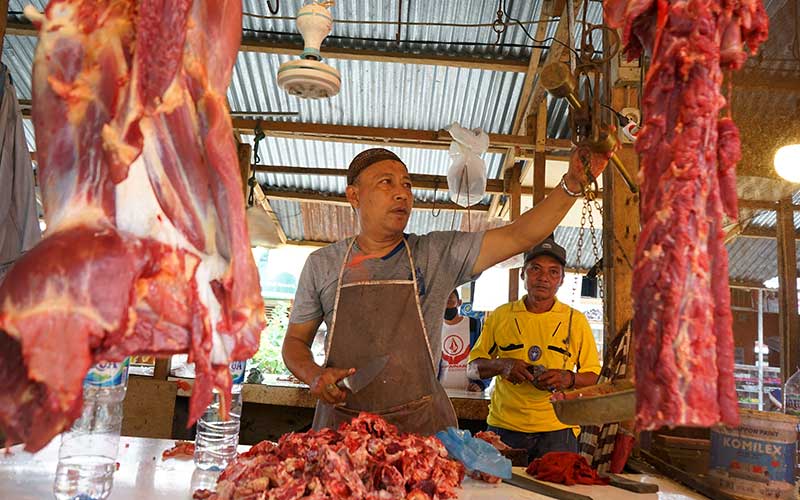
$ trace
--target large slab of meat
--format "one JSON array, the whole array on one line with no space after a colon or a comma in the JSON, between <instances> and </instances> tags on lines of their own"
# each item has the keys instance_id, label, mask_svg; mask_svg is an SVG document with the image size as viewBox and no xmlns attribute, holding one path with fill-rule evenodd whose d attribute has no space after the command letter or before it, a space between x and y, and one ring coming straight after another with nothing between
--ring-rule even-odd
<instances>
[{"instance_id":1,"label":"large slab of meat","mask_svg":"<svg viewBox=\"0 0 800 500\"><path fill-rule=\"evenodd\" d=\"M733 376L733 349L727 255L722 239L723 216L738 218L734 167L740 156L739 131L729 117L722 116L726 101L720 91L724 70L741 68L747 56L746 49L753 53L766 38L768 19L760 0L605 0L606 23L613 27L622 27L628 56L636 57L644 50L651 58L642 100L644 124L635 147L640 155L640 213L642 230L637 244L632 294L635 300L634 323L637 400L637 425L643 429L680 425L709 426L720 421L730 425L738 424L738 407Z\"/></svg>"},{"instance_id":2,"label":"large slab of meat","mask_svg":"<svg viewBox=\"0 0 800 500\"><path fill-rule=\"evenodd\" d=\"M447 457L445 446L436 437L397 433L397 428L375 415L363 413L356 418L340 426L338 430L327 429L283 435L277 444L266 441L259 443L241 455L224 470L219 477L215 493L197 492L194 498L210 498L214 500L241 500L257 498L268 500L323 499L349 499L384 500L396 499L423 500L454 498L466 472L462 464Z\"/></svg>"},{"instance_id":3,"label":"large slab of meat","mask_svg":"<svg viewBox=\"0 0 800 500\"><path fill-rule=\"evenodd\" d=\"M40 28L33 72L33 109L41 189L47 222L47 236L9 271L0 292L0 423L10 440L23 440L31 452L40 448L81 414L81 383L91 363L118 360L135 353L161 355L189 352L197 373L190 409L190 421L196 419L209 403L213 386L229 394L229 361L247 359L256 351L264 309L245 222L243 196L236 151L225 96L241 37L241 0L190 1L53 0L42 15L32 10L28 14Z\"/></svg>"}]
</instances>

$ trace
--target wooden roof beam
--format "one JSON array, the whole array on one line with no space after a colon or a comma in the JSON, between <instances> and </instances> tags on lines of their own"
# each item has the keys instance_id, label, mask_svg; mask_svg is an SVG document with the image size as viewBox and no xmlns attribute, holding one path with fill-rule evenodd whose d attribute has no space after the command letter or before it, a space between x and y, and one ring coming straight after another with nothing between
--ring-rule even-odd
<instances>
[{"instance_id":1,"label":"wooden roof beam","mask_svg":"<svg viewBox=\"0 0 800 500\"><path fill-rule=\"evenodd\" d=\"M748 226L742 230L738 237L758 238L769 239L773 239L777 238L777 228L775 227L770 228L768 227ZM795 231L795 239L800 239L800 231Z\"/></svg>"},{"instance_id":2,"label":"wooden roof beam","mask_svg":"<svg viewBox=\"0 0 800 500\"><path fill-rule=\"evenodd\" d=\"M449 149L453 138L444 130L438 131L322 124L314 123L261 120L242 118L232 118L232 123L235 133L251 134L258 123L267 136L284 138L367 144L428 149ZM513 148L517 158L525 159L533 158L535 147L532 136L521 136L506 134L489 134L490 144L488 152L505 154L509 148ZM545 148L550 153L567 152L572 148L570 141L561 139L548 139ZM23 118L31 119L31 101L19 99Z\"/></svg>"},{"instance_id":3,"label":"wooden roof beam","mask_svg":"<svg viewBox=\"0 0 800 500\"><path fill-rule=\"evenodd\" d=\"M260 120L239 118L232 118L233 128L244 133L251 133L258 123L267 136L301 139L383 145L429 149L449 149L452 139L446 131L421 130L310 123ZM509 148L514 148L517 158L532 158L535 150L534 137L525 135L495 134L489 133L490 145L489 152L506 153ZM573 147L570 141L561 139L547 139L544 150L551 152L567 152Z\"/></svg>"},{"instance_id":4,"label":"wooden roof beam","mask_svg":"<svg viewBox=\"0 0 800 500\"><path fill-rule=\"evenodd\" d=\"M264 193L268 199L280 199L304 202L328 203L345 206L351 206L344 195L322 193L321 192L300 190L292 191L287 191L275 189L270 189L265 186L262 186ZM488 211L488 205L477 205L467 208L451 202L423 202L414 200L413 209L434 210L449 210L483 212Z\"/></svg>"},{"instance_id":5,"label":"wooden roof beam","mask_svg":"<svg viewBox=\"0 0 800 500\"><path fill-rule=\"evenodd\" d=\"M385 51L323 46L321 50L324 57L330 59L355 60L421 65L428 65L480 69L504 72L525 72L528 67L528 61L523 59L503 59L475 56L466 56L454 54L441 55L437 54L412 53L399 51ZM301 55L304 48L303 44L261 40L243 35L239 51L297 56ZM8 19L6 34L22 36L37 36L38 32L31 23L22 22L15 17Z\"/></svg>"},{"instance_id":6,"label":"wooden roof beam","mask_svg":"<svg viewBox=\"0 0 800 500\"><path fill-rule=\"evenodd\" d=\"M780 202L776 201L743 199L738 199L738 209L764 210L778 210ZM794 204L788 206L790 206L794 212L800 210L800 205Z\"/></svg>"},{"instance_id":7,"label":"wooden roof beam","mask_svg":"<svg viewBox=\"0 0 800 500\"><path fill-rule=\"evenodd\" d=\"M772 93L779 92L797 94L800 87L800 76L789 73L778 76L772 75L767 72L759 71L755 69L744 69L733 73L733 87L734 91L738 90L753 91L764 91Z\"/></svg>"},{"instance_id":8,"label":"wooden roof beam","mask_svg":"<svg viewBox=\"0 0 800 500\"><path fill-rule=\"evenodd\" d=\"M347 169L322 168L299 167L267 165L252 165L254 171L264 173L295 175L330 176L343 177L347 176ZM413 189L448 190L447 177L442 175L418 174L410 173ZM503 193L503 181L499 179L488 179L486 185L486 193L490 194Z\"/></svg>"}]
</instances>

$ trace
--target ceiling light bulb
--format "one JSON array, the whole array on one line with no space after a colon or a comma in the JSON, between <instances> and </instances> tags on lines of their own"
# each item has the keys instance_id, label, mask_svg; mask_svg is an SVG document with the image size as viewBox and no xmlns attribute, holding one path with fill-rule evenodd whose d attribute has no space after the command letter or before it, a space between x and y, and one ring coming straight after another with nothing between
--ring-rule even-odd
<instances>
[{"instance_id":1,"label":"ceiling light bulb","mask_svg":"<svg viewBox=\"0 0 800 500\"><path fill-rule=\"evenodd\" d=\"M779 176L793 183L800 183L800 144L793 144L779 148L774 157L774 167Z\"/></svg>"}]
</instances>

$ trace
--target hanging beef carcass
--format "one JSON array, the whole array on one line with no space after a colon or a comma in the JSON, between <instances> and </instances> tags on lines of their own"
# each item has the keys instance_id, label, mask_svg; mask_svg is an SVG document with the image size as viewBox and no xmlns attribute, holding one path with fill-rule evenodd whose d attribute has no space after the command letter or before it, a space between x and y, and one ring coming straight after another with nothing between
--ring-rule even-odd
<instances>
[{"instance_id":1,"label":"hanging beef carcass","mask_svg":"<svg viewBox=\"0 0 800 500\"><path fill-rule=\"evenodd\" d=\"M189 1L53 0L42 15L33 10L26 11L40 30L33 71L33 109L40 183L47 224L47 236L10 270L0 289L0 424L11 441L22 440L28 450L38 450L81 414L82 380L91 364L101 360L115 361L136 353L162 355L188 352L197 374L190 409L190 421L194 421L209 403L213 386L230 393L229 361L247 359L255 352L263 322L263 305L257 273L249 245L237 156L225 96L241 37L241 0Z\"/></svg>"},{"instance_id":2,"label":"hanging beef carcass","mask_svg":"<svg viewBox=\"0 0 800 500\"><path fill-rule=\"evenodd\" d=\"M632 294L635 300L634 321L638 427L646 429L677 425L709 426L721 421L732 426L738 424L738 405L733 376L733 350L727 256L722 237L723 213L736 220L735 165L740 155L739 131L728 116L721 117L726 101L720 92L724 70L741 68L747 56L745 46L752 54L766 38L768 19L760 0L604 0L607 24L621 28L629 57L637 57L644 51L651 57L642 98L644 124L635 146L641 158L641 232L637 245Z\"/></svg>"}]
</instances>

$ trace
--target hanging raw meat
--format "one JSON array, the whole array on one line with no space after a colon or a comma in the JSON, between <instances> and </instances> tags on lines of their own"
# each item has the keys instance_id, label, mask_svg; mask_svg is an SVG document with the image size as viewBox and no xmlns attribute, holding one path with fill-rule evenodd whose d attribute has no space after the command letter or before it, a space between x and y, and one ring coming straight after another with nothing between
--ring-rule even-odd
<instances>
[{"instance_id":1,"label":"hanging raw meat","mask_svg":"<svg viewBox=\"0 0 800 500\"><path fill-rule=\"evenodd\" d=\"M0 423L10 440L23 440L28 450L37 450L70 424L81 412L82 379L92 362L120 360L135 353L161 355L188 352L198 374L189 411L193 422L209 403L213 386L229 394L229 361L247 359L255 352L263 322L263 306L257 274L249 245L238 162L225 96L241 37L241 0L189 1L53 0L43 14L28 12L40 32L33 73L33 116L47 229L46 237L9 271L0 292Z\"/></svg>"},{"instance_id":2,"label":"hanging raw meat","mask_svg":"<svg viewBox=\"0 0 800 500\"><path fill-rule=\"evenodd\" d=\"M737 219L735 169L740 149L738 130L729 117L720 117L726 102L720 91L724 70L741 68L747 56L745 48L753 54L766 38L768 19L760 0L604 0L607 25L622 28L628 57L638 57L643 49L651 58L642 100L644 125L636 144L641 163L640 179L641 187L640 213L642 230L637 245L632 293L635 300L634 321L638 427L645 429L678 425L709 426L721 421L732 426L738 423L738 405L733 376L733 352L727 254L722 239L723 214Z\"/></svg>"}]
</instances>

